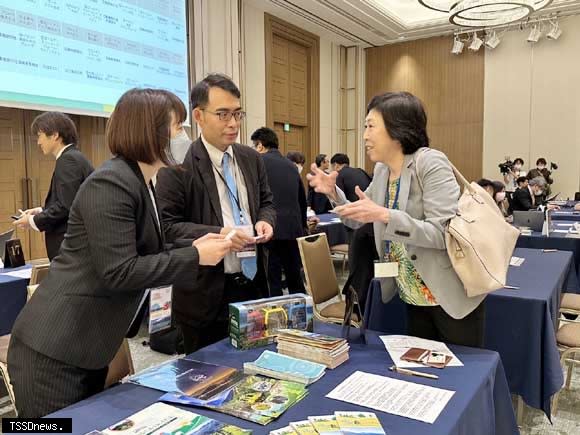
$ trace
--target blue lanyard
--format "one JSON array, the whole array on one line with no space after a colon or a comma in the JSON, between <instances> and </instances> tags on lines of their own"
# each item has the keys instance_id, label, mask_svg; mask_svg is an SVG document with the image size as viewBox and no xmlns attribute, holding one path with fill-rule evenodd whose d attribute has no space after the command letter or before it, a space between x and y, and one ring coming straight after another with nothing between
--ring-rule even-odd
<instances>
[{"instance_id":1,"label":"blue lanyard","mask_svg":"<svg viewBox=\"0 0 580 435\"><path fill-rule=\"evenodd\" d=\"M394 201L392 207L389 207L390 195L390 185L391 183L389 182L387 187L386 198L385 206L388 208L397 209L400 190L400 177L397 181L397 186ZM387 260L389 259L390 251L390 241L385 241L385 246L384 259Z\"/></svg>"}]
</instances>

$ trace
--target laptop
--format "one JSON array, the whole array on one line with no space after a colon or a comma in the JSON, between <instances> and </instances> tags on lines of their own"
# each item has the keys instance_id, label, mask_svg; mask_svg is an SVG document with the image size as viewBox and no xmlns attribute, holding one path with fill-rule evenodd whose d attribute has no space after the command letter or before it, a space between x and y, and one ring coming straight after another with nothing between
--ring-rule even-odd
<instances>
[{"instance_id":1,"label":"laptop","mask_svg":"<svg viewBox=\"0 0 580 435\"><path fill-rule=\"evenodd\" d=\"M543 228L543 225L545 216L543 211L529 210L531 211L513 211L513 225L517 227L529 227L532 231L541 232Z\"/></svg>"},{"instance_id":2,"label":"laptop","mask_svg":"<svg viewBox=\"0 0 580 435\"><path fill-rule=\"evenodd\" d=\"M11 229L3 233L0 233L0 259L1 257L4 262L5 246L6 242L11 239L14 233L14 229Z\"/></svg>"}]
</instances>

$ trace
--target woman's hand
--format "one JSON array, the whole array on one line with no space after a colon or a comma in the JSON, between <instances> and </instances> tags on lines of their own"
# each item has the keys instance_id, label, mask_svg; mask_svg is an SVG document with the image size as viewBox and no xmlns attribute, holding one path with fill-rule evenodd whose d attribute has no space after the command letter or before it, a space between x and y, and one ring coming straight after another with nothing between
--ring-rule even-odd
<instances>
[{"instance_id":1,"label":"woman's hand","mask_svg":"<svg viewBox=\"0 0 580 435\"><path fill-rule=\"evenodd\" d=\"M215 266L230 252L232 245L231 240L227 240L224 235L209 233L204 236L194 241L192 245L198 249L199 265L206 266Z\"/></svg>"},{"instance_id":2,"label":"woman's hand","mask_svg":"<svg viewBox=\"0 0 580 435\"><path fill-rule=\"evenodd\" d=\"M354 220L360 222L365 223L382 222L386 224L389 222L390 214L389 209L386 208L377 204L367 197L363 191L356 185L355 192L359 198L359 200L342 206L336 207L334 210L340 217Z\"/></svg>"},{"instance_id":3,"label":"woman's hand","mask_svg":"<svg viewBox=\"0 0 580 435\"><path fill-rule=\"evenodd\" d=\"M334 171L329 174L327 174L316 166L317 165L313 163L311 166L311 173L307 174L306 178L309 182L310 186L313 187L316 192L322 193L327 195L334 199L336 198L336 180L338 175L338 171Z\"/></svg>"}]
</instances>

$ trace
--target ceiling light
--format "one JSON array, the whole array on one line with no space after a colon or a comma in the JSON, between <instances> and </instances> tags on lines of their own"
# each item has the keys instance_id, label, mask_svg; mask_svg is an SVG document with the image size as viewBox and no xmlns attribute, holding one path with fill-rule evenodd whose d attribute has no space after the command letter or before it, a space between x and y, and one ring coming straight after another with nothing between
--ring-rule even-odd
<instances>
[{"instance_id":1,"label":"ceiling light","mask_svg":"<svg viewBox=\"0 0 580 435\"><path fill-rule=\"evenodd\" d=\"M539 24L534 24L527 39L528 42L536 43L538 42L540 38L542 33Z\"/></svg>"},{"instance_id":2,"label":"ceiling light","mask_svg":"<svg viewBox=\"0 0 580 435\"><path fill-rule=\"evenodd\" d=\"M464 43L458 38L460 37L456 35L454 39L453 46L451 52L451 53L456 55L460 54L463 50L464 46Z\"/></svg>"},{"instance_id":3,"label":"ceiling light","mask_svg":"<svg viewBox=\"0 0 580 435\"><path fill-rule=\"evenodd\" d=\"M561 36L562 32L563 31L559 28L559 24L560 23L556 22L552 24L552 28L546 35L548 39L556 40Z\"/></svg>"},{"instance_id":4,"label":"ceiling light","mask_svg":"<svg viewBox=\"0 0 580 435\"><path fill-rule=\"evenodd\" d=\"M491 48L489 49L494 49L498 46L501 41L497 35L495 31L494 30L488 38L487 36L485 43L486 47Z\"/></svg>"},{"instance_id":5,"label":"ceiling light","mask_svg":"<svg viewBox=\"0 0 580 435\"><path fill-rule=\"evenodd\" d=\"M453 24L461 26L474 27L485 27L505 24L524 19L533 13L551 4L553 0L416 0L423 6L430 9L441 12L449 13L449 21Z\"/></svg>"},{"instance_id":6,"label":"ceiling light","mask_svg":"<svg viewBox=\"0 0 580 435\"><path fill-rule=\"evenodd\" d=\"M477 35L474 31L472 41L468 48L473 51L478 51L483 44L483 41Z\"/></svg>"}]
</instances>

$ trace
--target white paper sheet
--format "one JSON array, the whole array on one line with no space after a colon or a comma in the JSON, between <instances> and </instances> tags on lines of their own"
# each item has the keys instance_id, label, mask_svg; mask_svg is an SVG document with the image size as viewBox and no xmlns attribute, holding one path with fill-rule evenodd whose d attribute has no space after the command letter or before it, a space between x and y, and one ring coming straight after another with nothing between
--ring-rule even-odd
<instances>
[{"instance_id":1,"label":"white paper sheet","mask_svg":"<svg viewBox=\"0 0 580 435\"><path fill-rule=\"evenodd\" d=\"M30 279L32 270L32 268L28 268L24 269L15 271L7 272L2 273L2 275L17 277L17 278Z\"/></svg>"},{"instance_id":2,"label":"white paper sheet","mask_svg":"<svg viewBox=\"0 0 580 435\"><path fill-rule=\"evenodd\" d=\"M513 266L518 267L522 265L525 260L525 258L518 257L512 256L510 262L510 266Z\"/></svg>"},{"instance_id":3,"label":"white paper sheet","mask_svg":"<svg viewBox=\"0 0 580 435\"><path fill-rule=\"evenodd\" d=\"M326 397L362 406L432 424L437 418L455 393L456 392L413 383L363 372L356 371L327 395Z\"/></svg>"},{"instance_id":4,"label":"white paper sheet","mask_svg":"<svg viewBox=\"0 0 580 435\"><path fill-rule=\"evenodd\" d=\"M570 227L574 226L574 224L560 223L556 224L557 226L562 227Z\"/></svg>"},{"instance_id":5,"label":"white paper sheet","mask_svg":"<svg viewBox=\"0 0 580 435\"><path fill-rule=\"evenodd\" d=\"M566 234L570 231L566 230L561 230L557 229L552 231L554 233L562 233Z\"/></svg>"},{"instance_id":6,"label":"white paper sheet","mask_svg":"<svg viewBox=\"0 0 580 435\"><path fill-rule=\"evenodd\" d=\"M385 346L388 353L396 366L403 368L407 368L426 367L423 365L418 363L401 360L400 357L408 350L413 347L426 349L451 356L454 358L446 366L463 366L463 364L451 351L446 344L441 342L403 335L390 335L386 336L379 336Z\"/></svg>"}]
</instances>

